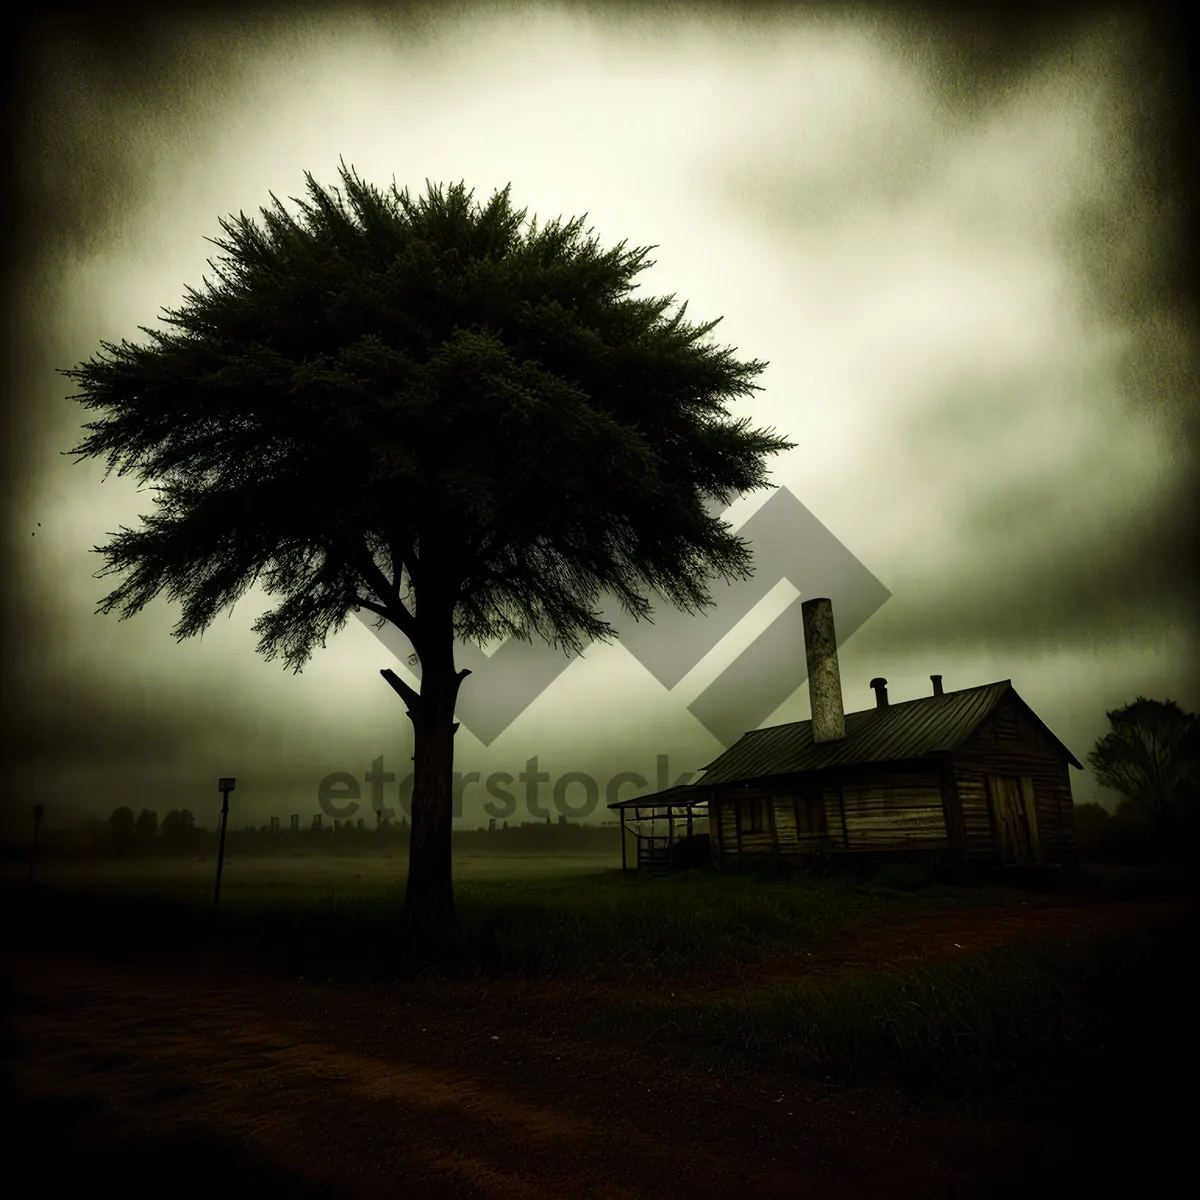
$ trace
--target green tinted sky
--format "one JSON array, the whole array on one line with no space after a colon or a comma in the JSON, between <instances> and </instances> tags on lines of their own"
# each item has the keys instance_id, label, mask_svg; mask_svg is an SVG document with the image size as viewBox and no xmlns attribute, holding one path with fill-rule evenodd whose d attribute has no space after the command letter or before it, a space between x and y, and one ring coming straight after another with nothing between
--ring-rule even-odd
<instances>
[{"instance_id":1,"label":"green tinted sky","mask_svg":"<svg viewBox=\"0 0 1200 1200\"><path fill-rule=\"evenodd\" d=\"M894 594L841 652L846 709L870 707L869 678L886 675L893 701L927 693L932 671L951 689L1007 677L1081 759L1106 726L1104 712L1143 694L1196 707L1193 566L1185 552L1193 480L1195 348L1186 301L1174 284L1182 215L1156 137L1172 98L1158 80L1163 50L1132 18L1076 20L995 59L966 22L952 29L909 14L754 16L720 10L648 17L636 9L462 8L437 18L358 15L158 24L99 45L70 23L47 27L27 65L18 193L32 221L13 369L19 400L9 456L9 729L19 737L10 812L42 798L57 815L186 804L212 823L218 775L234 774L245 819L316 810L317 781L328 772L407 767L412 739L400 704L376 673L394 662L355 620L297 677L256 657L250 626L265 602L252 596L199 640L177 646L168 633L177 615L164 601L128 623L92 615L107 587L88 549L151 506L129 483L59 455L78 441L82 413L54 368L76 365L107 340L132 339L205 274L220 216L300 193L305 169L333 184L340 156L378 185L464 180L482 198L511 181L514 201L542 218L585 213L603 241L658 245L642 288L688 299L693 320L724 315L717 338L769 363L758 397L735 408L799 443L774 463L774 482L787 486ZM459 769L517 773L534 754L546 772L654 773L657 754L669 755L672 775L704 765L721 749L685 707L796 593L785 583L670 693L618 645L593 648L489 748L459 732ZM808 716L804 685L767 723ZM737 526L768 497L763 493L729 510ZM468 823L483 820L474 788L465 793ZM1075 775L1076 801L1093 798L1091 779Z\"/></svg>"}]
</instances>

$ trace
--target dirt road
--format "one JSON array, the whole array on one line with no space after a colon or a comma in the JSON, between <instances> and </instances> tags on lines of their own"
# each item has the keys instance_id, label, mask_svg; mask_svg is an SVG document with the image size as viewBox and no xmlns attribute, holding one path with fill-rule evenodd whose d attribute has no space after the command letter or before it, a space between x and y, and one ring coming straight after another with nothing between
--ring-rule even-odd
<instances>
[{"instance_id":1,"label":"dirt road","mask_svg":"<svg viewBox=\"0 0 1200 1200\"><path fill-rule=\"evenodd\" d=\"M111 1174L124 1195L209 1195L221 1187L275 1195L648 1198L655 1197L986 1197L1025 1194L1029 1184L1067 1171L1078 1187L1113 1183L1113 1164L1082 1161L1056 1132L916 1106L896 1091L823 1087L746 1071L690 1069L618 1040L586 1041L576 1030L587 987L441 983L363 995L310 982L269 979L250 965L216 960L118 964L26 954L9 965L9 1086L18 1105L9 1138L51 1191L68 1184L98 1186ZM1076 937L1121 923L1163 919L1180 907L1162 902L1094 907L1016 902L1002 910L938 914L883 933L869 934L753 975L714 974L688 985L708 991L758 987L804 971L827 975L905 965L972 945L1056 930Z\"/></svg>"}]
</instances>

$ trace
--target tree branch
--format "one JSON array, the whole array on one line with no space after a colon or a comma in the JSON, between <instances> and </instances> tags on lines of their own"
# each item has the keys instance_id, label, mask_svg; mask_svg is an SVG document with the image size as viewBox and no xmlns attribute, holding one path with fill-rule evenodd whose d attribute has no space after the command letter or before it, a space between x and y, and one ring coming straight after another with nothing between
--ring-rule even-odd
<instances>
[{"instance_id":1,"label":"tree branch","mask_svg":"<svg viewBox=\"0 0 1200 1200\"><path fill-rule=\"evenodd\" d=\"M414 718L414 712L420 715L422 696L402 680L390 669L383 669L379 672L383 678L404 701L407 707L407 715ZM455 673L455 696L463 680L472 672L468 669L461 669Z\"/></svg>"},{"instance_id":2,"label":"tree branch","mask_svg":"<svg viewBox=\"0 0 1200 1200\"><path fill-rule=\"evenodd\" d=\"M410 546L406 551L395 539L389 535L386 539L395 577L395 585L398 593L403 571L407 569L410 580L415 586L416 580L413 568L415 557Z\"/></svg>"},{"instance_id":3,"label":"tree branch","mask_svg":"<svg viewBox=\"0 0 1200 1200\"><path fill-rule=\"evenodd\" d=\"M421 700L420 696L417 692L404 682L390 669L383 669L379 672L383 678L397 693L405 703L407 707L407 715L413 717L414 711L419 712Z\"/></svg>"},{"instance_id":4,"label":"tree branch","mask_svg":"<svg viewBox=\"0 0 1200 1200\"><path fill-rule=\"evenodd\" d=\"M409 639L415 649L419 650L420 636L418 623L414 615L405 605L399 594L398 581L395 585L388 579L365 546L354 550L352 564L383 603L383 610L370 604L363 604L370 610L378 613L394 623Z\"/></svg>"},{"instance_id":5,"label":"tree branch","mask_svg":"<svg viewBox=\"0 0 1200 1200\"><path fill-rule=\"evenodd\" d=\"M354 599L355 604L360 607L368 610L385 619L390 620L391 617L387 609L365 598L355 594Z\"/></svg>"}]
</instances>

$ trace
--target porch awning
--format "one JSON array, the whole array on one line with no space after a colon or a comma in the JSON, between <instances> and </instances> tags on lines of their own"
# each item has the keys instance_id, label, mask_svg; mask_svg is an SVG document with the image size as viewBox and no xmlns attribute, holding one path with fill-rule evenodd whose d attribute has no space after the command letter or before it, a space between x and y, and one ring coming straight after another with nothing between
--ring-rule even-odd
<instances>
[{"instance_id":1,"label":"porch awning","mask_svg":"<svg viewBox=\"0 0 1200 1200\"><path fill-rule=\"evenodd\" d=\"M612 810L648 809L663 810L663 817L667 815L665 810L679 810L686 811L707 803L712 790L698 784L679 785L660 792L611 803L607 807Z\"/></svg>"}]
</instances>

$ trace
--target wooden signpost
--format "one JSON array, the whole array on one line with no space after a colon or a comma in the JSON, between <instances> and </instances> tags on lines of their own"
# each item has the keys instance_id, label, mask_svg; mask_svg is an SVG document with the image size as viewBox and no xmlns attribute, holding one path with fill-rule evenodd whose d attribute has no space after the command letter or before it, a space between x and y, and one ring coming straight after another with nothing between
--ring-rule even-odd
<instances>
[{"instance_id":1,"label":"wooden signpost","mask_svg":"<svg viewBox=\"0 0 1200 1200\"><path fill-rule=\"evenodd\" d=\"M223 795L223 804L221 812L219 843L214 900L214 909L219 905L220 888L222 873L226 831L229 808L229 793L235 788L236 778L220 778L219 783L219 789Z\"/></svg>"}]
</instances>

